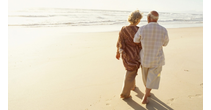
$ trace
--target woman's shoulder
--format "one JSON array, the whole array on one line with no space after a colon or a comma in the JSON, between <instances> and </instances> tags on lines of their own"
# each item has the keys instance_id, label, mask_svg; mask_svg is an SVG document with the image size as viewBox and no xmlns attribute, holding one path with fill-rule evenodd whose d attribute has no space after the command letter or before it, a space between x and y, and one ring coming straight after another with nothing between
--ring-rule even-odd
<instances>
[{"instance_id":1,"label":"woman's shoulder","mask_svg":"<svg viewBox=\"0 0 211 110\"><path fill-rule=\"evenodd\" d=\"M124 29L128 27L126 26L122 26L121 30L122 29Z\"/></svg>"},{"instance_id":2,"label":"woman's shoulder","mask_svg":"<svg viewBox=\"0 0 211 110\"><path fill-rule=\"evenodd\" d=\"M122 26L122 27L120 31L121 32L125 31L125 30L127 26Z\"/></svg>"},{"instance_id":3,"label":"woman's shoulder","mask_svg":"<svg viewBox=\"0 0 211 110\"><path fill-rule=\"evenodd\" d=\"M139 29L139 27L137 26L133 26L129 25L127 26L123 26L121 30L130 29L130 28Z\"/></svg>"}]
</instances>

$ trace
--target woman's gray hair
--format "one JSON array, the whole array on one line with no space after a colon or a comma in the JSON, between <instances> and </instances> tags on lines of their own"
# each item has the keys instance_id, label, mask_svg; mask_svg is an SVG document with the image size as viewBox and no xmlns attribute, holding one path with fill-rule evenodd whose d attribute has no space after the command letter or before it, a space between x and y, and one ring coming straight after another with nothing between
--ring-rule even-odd
<instances>
[{"instance_id":1,"label":"woman's gray hair","mask_svg":"<svg viewBox=\"0 0 211 110\"><path fill-rule=\"evenodd\" d=\"M142 12L141 14L139 10L134 10L136 11L131 12L129 16L128 17L128 22L132 24L136 24L140 18L141 20L143 16L142 17Z\"/></svg>"}]
</instances>

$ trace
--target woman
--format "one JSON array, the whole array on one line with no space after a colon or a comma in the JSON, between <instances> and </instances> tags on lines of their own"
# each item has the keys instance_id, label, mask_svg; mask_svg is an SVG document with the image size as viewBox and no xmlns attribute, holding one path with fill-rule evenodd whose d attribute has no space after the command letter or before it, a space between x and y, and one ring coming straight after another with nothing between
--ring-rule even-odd
<instances>
[{"instance_id":1,"label":"woman","mask_svg":"<svg viewBox=\"0 0 211 110\"><path fill-rule=\"evenodd\" d=\"M135 78L137 74L138 70L140 66L140 62L139 61L140 57L139 53L141 49L141 45L140 43L138 44L134 43L133 40L134 36L138 30L139 27L137 26L142 18L142 14L138 11L140 10L137 10L133 12L132 11L128 18L128 22L131 23L127 26L123 26L120 32L119 33L119 37L117 43L117 50L116 57L119 61L120 55L121 53L122 57L122 58L124 66L127 71L125 77L122 93L121 93L120 97L124 99L132 97L130 95L130 91L133 90L135 90Z\"/></svg>"}]
</instances>

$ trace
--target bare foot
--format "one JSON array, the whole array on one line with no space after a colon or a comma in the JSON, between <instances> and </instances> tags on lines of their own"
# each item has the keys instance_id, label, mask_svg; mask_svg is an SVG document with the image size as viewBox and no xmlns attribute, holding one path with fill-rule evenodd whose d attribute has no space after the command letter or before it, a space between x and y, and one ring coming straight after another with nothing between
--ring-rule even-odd
<instances>
[{"instance_id":1,"label":"bare foot","mask_svg":"<svg viewBox=\"0 0 211 110\"><path fill-rule=\"evenodd\" d=\"M147 96L150 97L152 95L150 94Z\"/></svg>"},{"instance_id":2,"label":"bare foot","mask_svg":"<svg viewBox=\"0 0 211 110\"><path fill-rule=\"evenodd\" d=\"M121 95L119 96L123 99L126 99L131 98L131 95L127 96Z\"/></svg>"},{"instance_id":3,"label":"bare foot","mask_svg":"<svg viewBox=\"0 0 211 110\"><path fill-rule=\"evenodd\" d=\"M142 100L142 104L148 104L149 102L147 98L146 96L145 98L145 94Z\"/></svg>"},{"instance_id":4,"label":"bare foot","mask_svg":"<svg viewBox=\"0 0 211 110\"><path fill-rule=\"evenodd\" d=\"M131 90L135 91L136 87L132 88Z\"/></svg>"}]
</instances>

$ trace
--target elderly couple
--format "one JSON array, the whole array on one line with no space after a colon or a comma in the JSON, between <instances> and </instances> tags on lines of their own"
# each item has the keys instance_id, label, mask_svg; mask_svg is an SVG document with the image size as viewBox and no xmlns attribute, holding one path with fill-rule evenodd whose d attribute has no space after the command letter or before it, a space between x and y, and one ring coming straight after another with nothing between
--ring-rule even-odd
<instances>
[{"instance_id":1,"label":"elderly couple","mask_svg":"<svg viewBox=\"0 0 211 110\"><path fill-rule=\"evenodd\" d=\"M142 99L142 104L147 104L148 102L147 98L148 96L149 98L151 89L157 89L159 88L160 76L162 70L162 66L165 64L165 60L163 50L163 46L165 46L168 44L169 40L168 34L166 28L163 27L157 23L159 16L159 14L155 11L151 11L147 16L148 24L145 25L139 28L137 26L142 18L143 17L139 10L136 10L130 14L128 18L128 23L129 21L130 25L122 27L121 31L119 33L119 37L117 43L117 50L116 57L119 61L120 55L121 55L125 69L127 70L125 77L123 88L121 95L120 95L122 99L130 98L130 92L131 90L135 90L136 87L135 82L135 78L137 74L139 67L141 67L142 73L142 79L145 86L145 93Z\"/></svg>"}]
</instances>

